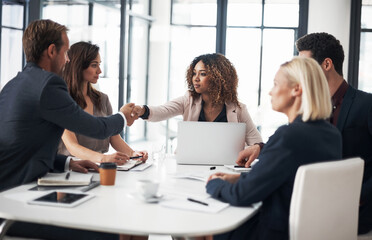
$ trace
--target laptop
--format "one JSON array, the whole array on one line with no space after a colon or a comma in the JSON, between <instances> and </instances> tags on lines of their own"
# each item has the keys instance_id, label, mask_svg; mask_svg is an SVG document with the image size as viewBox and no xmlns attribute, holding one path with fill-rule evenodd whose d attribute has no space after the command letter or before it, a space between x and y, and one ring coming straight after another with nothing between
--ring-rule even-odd
<instances>
[{"instance_id":1,"label":"laptop","mask_svg":"<svg viewBox=\"0 0 372 240\"><path fill-rule=\"evenodd\" d=\"M234 164L240 151L244 149L245 143L245 133L246 123L207 122L202 122L182 121L178 123L178 129L176 159L178 164L212 165L229 165Z\"/></svg>"}]
</instances>

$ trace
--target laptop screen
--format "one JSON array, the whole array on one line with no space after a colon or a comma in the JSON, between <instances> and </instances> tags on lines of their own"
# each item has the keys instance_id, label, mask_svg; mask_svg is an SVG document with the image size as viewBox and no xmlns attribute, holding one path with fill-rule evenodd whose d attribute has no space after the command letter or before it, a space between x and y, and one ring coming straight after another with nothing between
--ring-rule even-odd
<instances>
[{"instance_id":1,"label":"laptop screen","mask_svg":"<svg viewBox=\"0 0 372 240\"><path fill-rule=\"evenodd\" d=\"M240 151L244 149L245 141L245 133L246 123L207 122L201 122L183 121L178 123L177 149L176 154L176 159L178 164L191 164L214 165L229 165L234 164Z\"/></svg>"}]
</instances>

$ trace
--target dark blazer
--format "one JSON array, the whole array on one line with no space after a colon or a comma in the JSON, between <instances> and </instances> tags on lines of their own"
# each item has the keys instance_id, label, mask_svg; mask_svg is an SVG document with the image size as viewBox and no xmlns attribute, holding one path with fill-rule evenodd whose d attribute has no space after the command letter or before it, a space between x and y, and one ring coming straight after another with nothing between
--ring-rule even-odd
<instances>
[{"instance_id":1,"label":"dark blazer","mask_svg":"<svg viewBox=\"0 0 372 240\"><path fill-rule=\"evenodd\" d=\"M356 157L360 157L365 161L363 181L361 195L361 204L368 204L372 205L372 94L357 90L350 86L349 87L343 99L337 123L337 127L340 131L342 135L343 147L343 158ZM368 228L364 232L372 228L372 212L370 209L368 213L360 213L359 226L361 229L361 225L369 225L362 228ZM365 221L369 221L369 223L364 223Z\"/></svg>"},{"instance_id":2,"label":"dark blazer","mask_svg":"<svg viewBox=\"0 0 372 240\"><path fill-rule=\"evenodd\" d=\"M94 117L82 110L69 95L66 84L63 79L53 73L43 70L34 63L28 63L24 69L16 77L6 84L0 94L0 191L15 186L35 180L52 169L63 171L67 156L56 156L57 148L63 132L65 128L78 133L101 139L120 133L123 129L124 121L123 117L118 114L105 118Z\"/></svg>"},{"instance_id":3,"label":"dark blazer","mask_svg":"<svg viewBox=\"0 0 372 240\"><path fill-rule=\"evenodd\" d=\"M341 136L338 130L328 122L321 120L315 121L303 122L299 116L291 124L280 127L269 139L267 143L263 148L259 157L259 161L252 169L249 173L242 173L237 183L231 184L220 179L216 179L209 181L206 187L208 192L213 197L236 206L248 206L253 203L262 201L263 203L259 213L259 222L256 231L258 231L258 239L289 239L289 210L295 175L299 166L306 164L331 160L336 160L341 159L342 155ZM247 236L238 236L237 239L247 239Z\"/></svg>"}]
</instances>

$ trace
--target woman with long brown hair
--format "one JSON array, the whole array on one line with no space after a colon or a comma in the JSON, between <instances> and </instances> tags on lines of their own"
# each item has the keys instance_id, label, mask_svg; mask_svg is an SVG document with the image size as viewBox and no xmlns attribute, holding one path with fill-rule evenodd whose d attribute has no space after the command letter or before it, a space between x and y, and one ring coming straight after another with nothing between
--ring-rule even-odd
<instances>
[{"instance_id":1,"label":"woman with long brown hair","mask_svg":"<svg viewBox=\"0 0 372 240\"><path fill-rule=\"evenodd\" d=\"M69 92L78 105L88 113L95 116L107 116L112 115L112 108L107 95L95 89L92 84L97 83L101 71L100 66L101 60L98 46L85 42L79 42L72 45L68 53L69 62L67 63L63 72L63 77L67 84ZM66 130L65 129L59 148L59 153L61 154L74 156L81 159L87 159L96 162L115 162L118 164L123 164L132 156L144 156L139 160L147 160L149 154L145 151L137 152L131 149L126 142L122 139L120 135L116 135L106 139L96 139L88 137ZM108 154L110 144L117 152Z\"/></svg>"}]
</instances>

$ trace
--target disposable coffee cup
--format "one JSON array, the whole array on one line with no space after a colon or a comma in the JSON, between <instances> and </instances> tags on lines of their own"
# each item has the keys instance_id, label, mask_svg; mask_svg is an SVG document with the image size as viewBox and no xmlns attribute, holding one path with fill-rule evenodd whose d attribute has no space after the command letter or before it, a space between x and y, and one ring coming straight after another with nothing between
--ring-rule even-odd
<instances>
[{"instance_id":1,"label":"disposable coffee cup","mask_svg":"<svg viewBox=\"0 0 372 240\"><path fill-rule=\"evenodd\" d=\"M155 198L157 195L159 184L158 182L150 180L138 180L137 185L137 189L139 196L143 198L144 199Z\"/></svg>"},{"instance_id":2,"label":"disposable coffee cup","mask_svg":"<svg viewBox=\"0 0 372 240\"><path fill-rule=\"evenodd\" d=\"M99 167L100 179L100 184L103 185L109 186L111 185L115 185L116 171L117 167L116 163L108 162L103 162L105 163L101 163Z\"/></svg>"}]
</instances>

